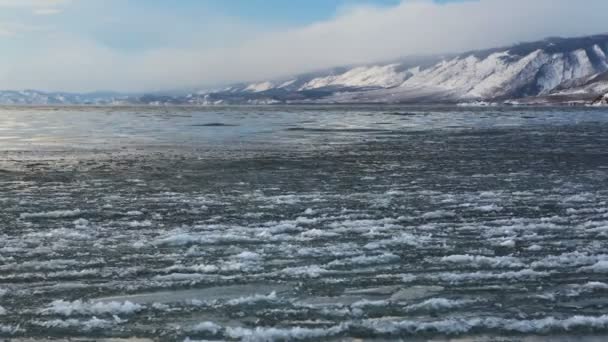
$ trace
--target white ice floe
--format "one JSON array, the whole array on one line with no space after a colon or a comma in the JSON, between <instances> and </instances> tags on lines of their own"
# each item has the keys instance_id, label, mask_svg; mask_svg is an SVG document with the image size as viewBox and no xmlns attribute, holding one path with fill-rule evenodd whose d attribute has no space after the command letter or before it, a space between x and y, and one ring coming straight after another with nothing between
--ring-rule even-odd
<instances>
[{"instance_id":1,"label":"white ice floe","mask_svg":"<svg viewBox=\"0 0 608 342\"><path fill-rule=\"evenodd\" d=\"M499 212L504 210L504 208L495 204L492 204L488 205L484 205L476 207L475 206L475 210L483 212Z\"/></svg>"},{"instance_id":2,"label":"white ice floe","mask_svg":"<svg viewBox=\"0 0 608 342\"><path fill-rule=\"evenodd\" d=\"M56 259L58 260L36 261L29 261L18 263L7 264L0 266L0 270L37 270L35 271L44 270L59 270L66 269L70 267L79 266L84 266L91 265L91 263L84 263L69 259ZM96 262L103 263L103 261L99 260Z\"/></svg>"},{"instance_id":3,"label":"white ice floe","mask_svg":"<svg viewBox=\"0 0 608 342\"><path fill-rule=\"evenodd\" d=\"M97 269L84 269L82 270L65 270L53 272L21 272L10 274L7 276L0 275L0 279L7 280L7 279L24 280L40 279L51 280L59 278L62 278L62 280L71 279L81 278L95 276L99 276L103 278L108 275Z\"/></svg>"},{"instance_id":4,"label":"white ice floe","mask_svg":"<svg viewBox=\"0 0 608 342\"><path fill-rule=\"evenodd\" d=\"M524 269L517 271L512 271L500 273L484 272L462 273L452 273L448 272L428 275L423 277L433 280L439 280L452 283L471 281L496 280L513 280L532 279L549 276L552 273L537 271L530 269Z\"/></svg>"},{"instance_id":5,"label":"white ice floe","mask_svg":"<svg viewBox=\"0 0 608 342\"><path fill-rule=\"evenodd\" d=\"M79 208L74 210L62 210L45 212L31 213L24 213L20 214L20 219L30 219L53 218L67 218L76 217L82 214L82 212Z\"/></svg>"},{"instance_id":6,"label":"white ice floe","mask_svg":"<svg viewBox=\"0 0 608 342\"><path fill-rule=\"evenodd\" d=\"M171 307L169 305L161 303L154 303L150 306L154 309L160 311L164 311L166 312L171 311Z\"/></svg>"},{"instance_id":7,"label":"white ice floe","mask_svg":"<svg viewBox=\"0 0 608 342\"><path fill-rule=\"evenodd\" d=\"M512 239L508 239L499 243L499 246L509 248L514 248L516 245L516 241Z\"/></svg>"},{"instance_id":8,"label":"white ice floe","mask_svg":"<svg viewBox=\"0 0 608 342\"><path fill-rule=\"evenodd\" d=\"M490 257L474 255L452 255L441 258L441 262L455 264L472 267L506 268L520 268L525 265L518 258L505 256L503 257Z\"/></svg>"},{"instance_id":9,"label":"white ice floe","mask_svg":"<svg viewBox=\"0 0 608 342\"><path fill-rule=\"evenodd\" d=\"M1 334L14 335L21 332L25 332L23 331L25 330L18 325L17 326L11 325L5 325L1 323L0 324L0 332Z\"/></svg>"},{"instance_id":10,"label":"white ice floe","mask_svg":"<svg viewBox=\"0 0 608 342\"><path fill-rule=\"evenodd\" d=\"M132 228L139 228L150 227L152 226L152 222L148 220L143 220L145 221L131 221L127 223L128 226Z\"/></svg>"},{"instance_id":11,"label":"white ice floe","mask_svg":"<svg viewBox=\"0 0 608 342\"><path fill-rule=\"evenodd\" d=\"M382 249L393 246L402 246L418 247L431 240L431 237L429 236L414 235L409 233L404 232L399 235L394 237L390 239L380 240L368 243L363 247L369 250Z\"/></svg>"},{"instance_id":12,"label":"white ice floe","mask_svg":"<svg viewBox=\"0 0 608 342\"><path fill-rule=\"evenodd\" d=\"M283 250L287 255L296 255L300 257L322 257L326 256L339 257L352 257L361 254L361 252L358 245L353 243L341 243L334 242L320 246L314 247L309 247L290 245L290 248Z\"/></svg>"},{"instance_id":13,"label":"white ice floe","mask_svg":"<svg viewBox=\"0 0 608 342\"><path fill-rule=\"evenodd\" d=\"M608 273L608 260L601 260L596 263L590 266L581 268L580 270L582 271L600 273Z\"/></svg>"},{"instance_id":14,"label":"white ice floe","mask_svg":"<svg viewBox=\"0 0 608 342\"><path fill-rule=\"evenodd\" d=\"M421 303L410 305L407 308L408 310L415 311L419 310L434 311L446 310L451 309L464 307L471 304L477 303L477 300L454 300L443 298L431 298Z\"/></svg>"},{"instance_id":15,"label":"white ice floe","mask_svg":"<svg viewBox=\"0 0 608 342\"><path fill-rule=\"evenodd\" d=\"M78 219L73 222L75 226L75 228L80 229L84 229L88 228L89 224L89 221L85 219L81 218L79 219Z\"/></svg>"},{"instance_id":16,"label":"white ice floe","mask_svg":"<svg viewBox=\"0 0 608 342\"><path fill-rule=\"evenodd\" d=\"M590 291L597 290L608 290L608 284L601 282L589 282L581 286L583 288L587 290L592 290Z\"/></svg>"},{"instance_id":17,"label":"white ice floe","mask_svg":"<svg viewBox=\"0 0 608 342\"><path fill-rule=\"evenodd\" d=\"M362 299L350 305L351 308L355 308L376 307L382 307L387 306L391 304L389 301L383 300L379 300L373 301L375 300Z\"/></svg>"},{"instance_id":18,"label":"white ice floe","mask_svg":"<svg viewBox=\"0 0 608 342\"><path fill-rule=\"evenodd\" d=\"M29 233L24 237L29 238L39 238L44 239L46 238L51 239L74 240L90 240L93 236L88 232L77 229L61 228L58 228L46 231L41 231Z\"/></svg>"},{"instance_id":19,"label":"white ice floe","mask_svg":"<svg viewBox=\"0 0 608 342\"><path fill-rule=\"evenodd\" d=\"M154 244L158 246L182 246L196 243L202 241L203 237L198 235L186 233L182 233L176 232L177 233L168 234L156 240Z\"/></svg>"},{"instance_id":20,"label":"white ice floe","mask_svg":"<svg viewBox=\"0 0 608 342\"><path fill-rule=\"evenodd\" d=\"M279 299L275 291L267 295L261 295L257 294L252 296L236 298L237 299L232 299L227 302L228 305L232 305L234 306L247 304L245 305L255 304L261 302L273 302L279 300Z\"/></svg>"},{"instance_id":21,"label":"white ice floe","mask_svg":"<svg viewBox=\"0 0 608 342\"><path fill-rule=\"evenodd\" d=\"M405 321L392 321L377 319L364 321L361 325L377 333L384 334L411 334L438 333L452 335L460 335L475 331L485 330L494 332L509 333L540 334L555 332L571 331L575 329L583 329L592 330L606 329L608 326L608 315L598 317L592 316L575 316L564 319L549 317L541 319L531 320L521 320L492 317L464 319L450 319L439 321L424 322L404 320Z\"/></svg>"},{"instance_id":22,"label":"white ice floe","mask_svg":"<svg viewBox=\"0 0 608 342\"><path fill-rule=\"evenodd\" d=\"M330 238L339 236L340 234L330 231L318 229L311 229L306 231L305 231L300 234L303 238Z\"/></svg>"},{"instance_id":23,"label":"white ice floe","mask_svg":"<svg viewBox=\"0 0 608 342\"><path fill-rule=\"evenodd\" d=\"M527 248L528 251L537 252L542 251L543 249L543 247L537 244L535 244Z\"/></svg>"},{"instance_id":24,"label":"white ice floe","mask_svg":"<svg viewBox=\"0 0 608 342\"><path fill-rule=\"evenodd\" d=\"M575 297L580 295L584 293L592 293L598 291L604 291L608 290L608 284L601 282L590 282L580 285L571 285L570 290L567 295L571 297Z\"/></svg>"},{"instance_id":25,"label":"white ice floe","mask_svg":"<svg viewBox=\"0 0 608 342\"><path fill-rule=\"evenodd\" d=\"M192 332L203 333L209 333L215 335L222 331L223 327L219 325L212 322L201 322L193 327L191 330Z\"/></svg>"},{"instance_id":26,"label":"white ice floe","mask_svg":"<svg viewBox=\"0 0 608 342\"><path fill-rule=\"evenodd\" d=\"M135 241L131 246L136 249L140 249L145 247L146 244L145 241L139 240L141 241Z\"/></svg>"},{"instance_id":27,"label":"white ice floe","mask_svg":"<svg viewBox=\"0 0 608 342\"><path fill-rule=\"evenodd\" d=\"M256 342L282 340L312 340L332 337L353 330L359 331L363 329L375 335L384 336L396 336L430 334L437 333L452 336L464 335L476 331L490 331L497 333L543 334L572 331L578 329L584 329L588 331L603 330L608 328L608 315L602 316L575 316L563 319L551 317L531 320L521 320L496 317L470 318L454 318L436 321L392 320L384 319L369 319L357 322L351 321L332 326L320 328L285 327L258 327L253 329L241 327L226 327L224 334L225 338ZM221 331L221 327L211 323L209 332Z\"/></svg>"},{"instance_id":28,"label":"white ice floe","mask_svg":"<svg viewBox=\"0 0 608 342\"><path fill-rule=\"evenodd\" d=\"M247 342L255 342L276 341L280 340L284 341L303 340L312 340L336 335L345 329L347 327L335 326L337 327L321 328L312 328L292 327L288 328L266 327L260 327L253 329L238 327L232 327L226 328L226 335L228 338L235 339Z\"/></svg>"},{"instance_id":29,"label":"white ice floe","mask_svg":"<svg viewBox=\"0 0 608 342\"><path fill-rule=\"evenodd\" d=\"M592 265L596 264L598 269L603 265L608 267L608 255L604 254L593 255L588 253L576 251L577 252L565 253L560 255L548 256L536 261L531 264L532 268L536 269L541 268L557 268L578 267Z\"/></svg>"},{"instance_id":30,"label":"white ice floe","mask_svg":"<svg viewBox=\"0 0 608 342\"><path fill-rule=\"evenodd\" d=\"M200 273L215 273L220 271L220 267L215 265L201 264L198 264L189 266L179 265L173 265L162 270L169 273L189 271Z\"/></svg>"},{"instance_id":31,"label":"white ice floe","mask_svg":"<svg viewBox=\"0 0 608 342\"><path fill-rule=\"evenodd\" d=\"M374 256L364 255L346 259L335 260L327 264L328 267L343 266L360 266L373 265L393 263L399 261L400 257L394 254L390 253L382 253L384 254Z\"/></svg>"},{"instance_id":32,"label":"white ice floe","mask_svg":"<svg viewBox=\"0 0 608 342\"><path fill-rule=\"evenodd\" d=\"M311 265L309 266L291 267L285 268L281 270L281 274L293 277L302 277L317 278L329 271L317 265Z\"/></svg>"},{"instance_id":33,"label":"white ice floe","mask_svg":"<svg viewBox=\"0 0 608 342\"><path fill-rule=\"evenodd\" d=\"M55 328L64 329L77 329L86 332L93 330L102 329L107 329L118 323L124 322L117 317L111 320L100 319L96 317L86 320L71 319L63 320L59 319L44 321L32 321L33 324L44 328L51 329Z\"/></svg>"},{"instance_id":34,"label":"white ice floe","mask_svg":"<svg viewBox=\"0 0 608 342\"><path fill-rule=\"evenodd\" d=\"M307 208L304 212L304 215L311 216L311 215L315 215L316 211L311 208Z\"/></svg>"},{"instance_id":35,"label":"white ice floe","mask_svg":"<svg viewBox=\"0 0 608 342\"><path fill-rule=\"evenodd\" d=\"M262 257L260 254L253 252L248 251L244 251L239 254L234 256L237 260L238 259L246 261L257 261L261 259Z\"/></svg>"},{"instance_id":36,"label":"white ice floe","mask_svg":"<svg viewBox=\"0 0 608 342\"><path fill-rule=\"evenodd\" d=\"M67 317L75 315L102 315L106 314L115 315L120 314L125 315L133 314L138 312L144 310L144 306L127 301L125 302L86 302L78 300L72 302L60 300L55 300L48 307L42 310L42 313L47 314L59 314Z\"/></svg>"},{"instance_id":37,"label":"white ice floe","mask_svg":"<svg viewBox=\"0 0 608 342\"><path fill-rule=\"evenodd\" d=\"M442 210L438 210L436 211L428 212L422 215L421 218L429 220L431 219L452 218L458 215L456 213L455 211Z\"/></svg>"},{"instance_id":38,"label":"white ice floe","mask_svg":"<svg viewBox=\"0 0 608 342\"><path fill-rule=\"evenodd\" d=\"M208 275L195 273L172 273L165 275L157 275L152 278L157 281L182 282L193 282L200 281L208 277Z\"/></svg>"},{"instance_id":39,"label":"white ice floe","mask_svg":"<svg viewBox=\"0 0 608 342\"><path fill-rule=\"evenodd\" d=\"M222 272L253 272L261 269L263 259L261 255L250 252L245 252L234 256L227 260L220 260L215 264L200 264L188 265L177 264L163 269L164 272L176 274L183 272L193 272L206 274Z\"/></svg>"},{"instance_id":40,"label":"white ice floe","mask_svg":"<svg viewBox=\"0 0 608 342\"><path fill-rule=\"evenodd\" d=\"M191 233L180 231L171 232L153 241L153 244L157 246L166 246L173 247L186 246L194 244L209 245L223 242L227 243L252 242L260 240L251 236L252 232L245 232L246 228L240 229L233 229L234 233L223 231L224 232ZM218 229L224 228L225 229L230 227L218 226Z\"/></svg>"},{"instance_id":41,"label":"white ice floe","mask_svg":"<svg viewBox=\"0 0 608 342\"><path fill-rule=\"evenodd\" d=\"M3 316L7 314L7 310L1 306L0 307L0 316Z\"/></svg>"},{"instance_id":42,"label":"white ice floe","mask_svg":"<svg viewBox=\"0 0 608 342\"><path fill-rule=\"evenodd\" d=\"M458 103L457 106L460 107L494 107L499 105L498 103L494 102L479 101L476 101L472 102L468 102Z\"/></svg>"}]
</instances>

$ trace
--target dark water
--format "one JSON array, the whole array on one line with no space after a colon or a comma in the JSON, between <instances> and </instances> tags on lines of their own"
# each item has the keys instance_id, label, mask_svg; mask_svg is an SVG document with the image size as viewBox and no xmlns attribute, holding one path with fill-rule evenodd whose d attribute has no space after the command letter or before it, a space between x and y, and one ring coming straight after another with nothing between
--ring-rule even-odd
<instances>
[{"instance_id":1,"label":"dark water","mask_svg":"<svg viewBox=\"0 0 608 342\"><path fill-rule=\"evenodd\" d=\"M238 107L207 109L163 108L0 108L0 338L139 338L157 340L345 340L566 341L573 340L604 341L608 330L608 111L599 109L542 108L348 107Z\"/></svg>"}]
</instances>

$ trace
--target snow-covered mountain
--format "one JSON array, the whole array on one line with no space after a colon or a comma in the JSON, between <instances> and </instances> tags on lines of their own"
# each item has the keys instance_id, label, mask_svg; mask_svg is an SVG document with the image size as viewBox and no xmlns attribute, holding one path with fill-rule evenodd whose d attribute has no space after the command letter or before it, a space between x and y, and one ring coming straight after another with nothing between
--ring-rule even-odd
<instances>
[{"instance_id":1,"label":"snow-covered mountain","mask_svg":"<svg viewBox=\"0 0 608 342\"><path fill-rule=\"evenodd\" d=\"M608 93L608 71L602 73L596 74L571 80L563 83L554 89L548 94L513 101L518 102L532 104L555 103L581 104L598 103L603 96Z\"/></svg>"},{"instance_id":2,"label":"snow-covered mountain","mask_svg":"<svg viewBox=\"0 0 608 342\"><path fill-rule=\"evenodd\" d=\"M597 106L608 106L608 92L603 95L598 97L597 99L593 101L592 105Z\"/></svg>"},{"instance_id":3,"label":"snow-covered mountain","mask_svg":"<svg viewBox=\"0 0 608 342\"><path fill-rule=\"evenodd\" d=\"M15 92L0 92L0 104L120 104L124 103L154 105L284 104L301 103L476 103L480 102L522 104L570 103L591 104L608 93L608 34L574 38L550 38L537 42L523 43L507 47L442 56L404 58L392 62L342 67L275 80L261 80L257 82L237 84L212 91L199 91L184 95L167 95L121 96L117 94L85 94L45 93L33 91Z\"/></svg>"},{"instance_id":4,"label":"snow-covered mountain","mask_svg":"<svg viewBox=\"0 0 608 342\"><path fill-rule=\"evenodd\" d=\"M403 61L352 67L332 70L324 74L299 76L284 80L265 81L231 87L228 91L212 92L203 94L208 100L225 103L264 101L284 103L302 102L339 103L377 103L501 101L535 97L557 100L559 96L549 97L555 93L561 95L568 93L571 98L575 94L591 97L604 90L605 85L598 78L608 70L608 34L575 38L551 38L541 41L482 51L476 51L445 57L431 57L422 62Z\"/></svg>"},{"instance_id":5,"label":"snow-covered mountain","mask_svg":"<svg viewBox=\"0 0 608 342\"><path fill-rule=\"evenodd\" d=\"M83 94L56 92L45 92L33 90L25 90L21 91L0 91L0 104L7 105L71 105L75 104L90 105L104 105L128 103L131 98L127 95L122 95L117 93L103 92Z\"/></svg>"}]
</instances>

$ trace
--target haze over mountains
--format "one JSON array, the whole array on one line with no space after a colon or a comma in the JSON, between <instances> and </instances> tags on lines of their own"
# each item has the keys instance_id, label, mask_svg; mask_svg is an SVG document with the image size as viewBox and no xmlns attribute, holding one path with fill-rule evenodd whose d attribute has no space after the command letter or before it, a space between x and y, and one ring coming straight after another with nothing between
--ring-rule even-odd
<instances>
[{"instance_id":1,"label":"haze over mountains","mask_svg":"<svg viewBox=\"0 0 608 342\"><path fill-rule=\"evenodd\" d=\"M0 104L105 104L190 105L263 104L287 104L310 103L320 104L343 103L446 103L472 104L493 103L522 104L608 104L608 34L573 38L548 38L541 41L446 56L407 58L390 62L338 68L276 80L262 80L258 82L238 84L211 91L199 91L181 95L152 94L135 96L110 93L77 94L59 93L47 93L36 91L0 91Z\"/></svg>"}]
</instances>

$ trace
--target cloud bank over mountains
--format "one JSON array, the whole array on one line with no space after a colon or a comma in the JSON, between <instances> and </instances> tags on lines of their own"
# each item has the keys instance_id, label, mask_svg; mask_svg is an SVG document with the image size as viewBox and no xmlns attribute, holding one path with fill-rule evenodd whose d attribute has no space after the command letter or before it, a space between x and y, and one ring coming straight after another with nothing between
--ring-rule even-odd
<instances>
[{"instance_id":1,"label":"cloud bank over mountains","mask_svg":"<svg viewBox=\"0 0 608 342\"><path fill-rule=\"evenodd\" d=\"M268 28L251 25L244 19L216 17L208 31L173 32L180 18L167 13L165 20L129 22L116 21L115 25L127 33L136 24L140 31L148 26L165 30L184 43L173 46L158 45L139 50L120 49L80 34L51 26L39 28L31 23L0 23L0 40L16 40L21 35L38 35L22 52L0 56L0 89L34 88L48 90L89 91L104 89L123 91L150 91L213 86L237 82L276 78L336 66L358 64L389 60L403 56L451 53L541 39L550 36L578 36L608 31L605 16L608 11L608 0L487 0L456 2L441 4L425 0L411 1L405 0L395 7L356 6L343 10L331 19L303 26ZM27 7L35 14L54 17L80 1L42 0L0 0L0 8ZM213 45L204 43L205 37L212 37Z\"/></svg>"}]
</instances>

